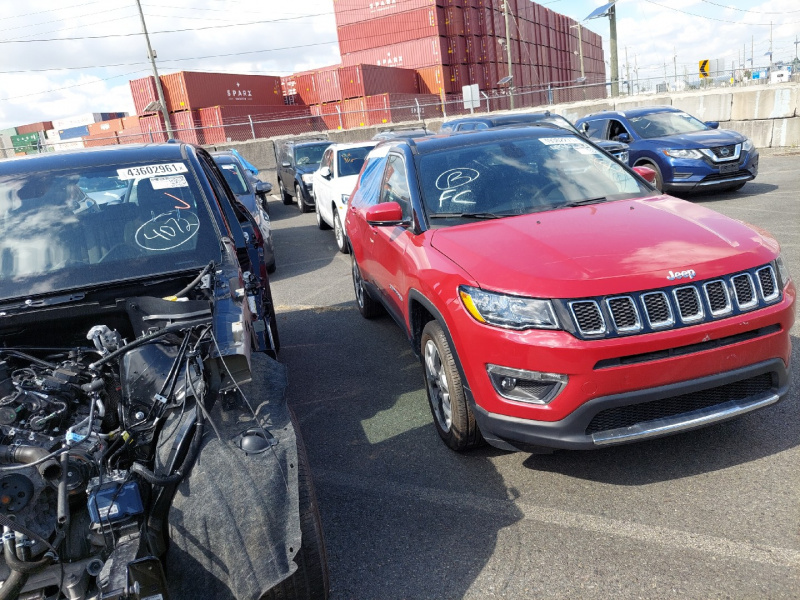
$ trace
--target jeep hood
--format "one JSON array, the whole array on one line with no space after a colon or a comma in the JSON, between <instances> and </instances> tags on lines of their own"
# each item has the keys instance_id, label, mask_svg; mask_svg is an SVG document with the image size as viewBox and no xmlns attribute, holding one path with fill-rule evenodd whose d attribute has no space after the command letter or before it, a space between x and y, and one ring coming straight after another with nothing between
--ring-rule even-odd
<instances>
[{"instance_id":1,"label":"jeep hood","mask_svg":"<svg viewBox=\"0 0 800 600\"><path fill-rule=\"evenodd\" d=\"M642 141L652 143L654 142L665 147L692 148L698 149L728 145L745 142L746 137L737 132L728 130L713 130L709 129L686 133L652 138L648 138Z\"/></svg>"},{"instance_id":2,"label":"jeep hood","mask_svg":"<svg viewBox=\"0 0 800 600\"><path fill-rule=\"evenodd\" d=\"M770 262L780 251L777 242L747 225L700 206L668 196L632 199L473 223L433 230L431 240L432 246L462 268L482 288L514 294L538 297L572 298L658 288L679 283L667 279L670 271L694 270L698 281Z\"/></svg>"}]
</instances>

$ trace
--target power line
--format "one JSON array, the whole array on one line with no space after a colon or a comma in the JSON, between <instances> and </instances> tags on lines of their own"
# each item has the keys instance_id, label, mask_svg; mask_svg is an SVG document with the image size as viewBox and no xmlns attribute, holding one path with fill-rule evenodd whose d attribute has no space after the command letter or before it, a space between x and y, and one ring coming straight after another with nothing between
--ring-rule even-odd
<instances>
[{"instance_id":1,"label":"power line","mask_svg":"<svg viewBox=\"0 0 800 600\"><path fill-rule=\"evenodd\" d=\"M6 31L10 31L58 22L62 23L64 19L60 18L47 21L12 27L4 29L0 29L0 32ZM78 15L74 15L70 17L75 19L102 14L128 8L123 6L124 7L119 7ZM38 32L36 35L43 33L50 33L48 32Z\"/></svg>"},{"instance_id":2,"label":"power line","mask_svg":"<svg viewBox=\"0 0 800 600\"><path fill-rule=\"evenodd\" d=\"M4 19L8 19L19 18L38 14L47 13L51 14L56 10L66 9L73 8L78 8L86 6L103 2L104 4L108 0L93 0L93 1L67 6L62 6L55 9L50 9L17 15L13 15L4 17Z\"/></svg>"},{"instance_id":3,"label":"power line","mask_svg":"<svg viewBox=\"0 0 800 600\"><path fill-rule=\"evenodd\" d=\"M742 9L732 6L725 5L714 2L710 0L701 0L702 2L726 9L733 10L746 13L767 14L782 14L795 13L800 12L800 10L769 11L760 10L756 10Z\"/></svg>"},{"instance_id":4,"label":"power line","mask_svg":"<svg viewBox=\"0 0 800 600\"><path fill-rule=\"evenodd\" d=\"M84 82L43 91L16 96L0 98L0 101L4 101L46 94L82 86L95 84L100 82L129 76L146 70L139 70L109 77L98 79L92 81Z\"/></svg>"},{"instance_id":5,"label":"power line","mask_svg":"<svg viewBox=\"0 0 800 600\"><path fill-rule=\"evenodd\" d=\"M747 23L740 21L733 21L706 16L693 13L669 6L661 4L652 0L645 0L645 1L660 7L682 13L693 17L731 24L751 26L772 26L774 23ZM799 23L800 21L795 21L797 22L782 23L779 25L787 25Z\"/></svg>"}]
</instances>

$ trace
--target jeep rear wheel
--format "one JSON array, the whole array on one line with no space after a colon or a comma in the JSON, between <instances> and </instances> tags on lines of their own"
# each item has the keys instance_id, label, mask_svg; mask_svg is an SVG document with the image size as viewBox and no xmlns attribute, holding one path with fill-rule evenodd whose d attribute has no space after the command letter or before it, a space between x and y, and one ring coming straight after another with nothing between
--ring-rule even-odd
<instances>
[{"instance_id":1,"label":"jeep rear wheel","mask_svg":"<svg viewBox=\"0 0 800 600\"><path fill-rule=\"evenodd\" d=\"M483 440L471 409L468 404L461 379L452 350L441 326L436 320L426 323L421 340L421 353L423 360L423 374L430 407L437 432L446 445L455 451L462 452L481 445Z\"/></svg>"},{"instance_id":2,"label":"jeep rear wheel","mask_svg":"<svg viewBox=\"0 0 800 600\"><path fill-rule=\"evenodd\" d=\"M297 202L298 207L301 213L305 213L309 211L309 208L304 199L302 191L298 183L295 186L295 191Z\"/></svg>"}]
</instances>

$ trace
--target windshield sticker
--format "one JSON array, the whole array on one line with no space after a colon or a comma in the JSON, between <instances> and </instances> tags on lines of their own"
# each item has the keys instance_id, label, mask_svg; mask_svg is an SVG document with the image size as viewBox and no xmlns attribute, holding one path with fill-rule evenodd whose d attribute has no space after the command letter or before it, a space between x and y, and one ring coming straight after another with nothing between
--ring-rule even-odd
<instances>
[{"instance_id":1,"label":"windshield sticker","mask_svg":"<svg viewBox=\"0 0 800 600\"><path fill-rule=\"evenodd\" d=\"M150 179L153 189L158 190L170 188L188 187L188 183L184 175L176 175L175 176L159 177L154 177Z\"/></svg>"},{"instance_id":2,"label":"windshield sticker","mask_svg":"<svg viewBox=\"0 0 800 600\"><path fill-rule=\"evenodd\" d=\"M178 247L192 239L199 230L199 218L195 213L188 211L175 210L157 216L140 226L135 235L135 240L138 246L146 250L155 251L167 251Z\"/></svg>"},{"instance_id":3,"label":"windshield sticker","mask_svg":"<svg viewBox=\"0 0 800 600\"><path fill-rule=\"evenodd\" d=\"M470 168L453 168L441 173L437 179L435 185L438 190L446 190L461 187L470 183L478 178L480 174L477 170Z\"/></svg>"},{"instance_id":4,"label":"windshield sticker","mask_svg":"<svg viewBox=\"0 0 800 600\"><path fill-rule=\"evenodd\" d=\"M186 165L182 163L164 163L119 169L117 171L119 180L125 180L162 175L182 173L188 172Z\"/></svg>"},{"instance_id":5,"label":"windshield sticker","mask_svg":"<svg viewBox=\"0 0 800 600\"><path fill-rule=\"evenodd\" d=\"M577 151L582 154L592 155L595 154L599 154L599 152L593 148L589 146L583 146L577 148Z\"/></svg>"},{"instance_id":6,"label":"windshield sticker","mask_svg":"<svg viewBox=\"0 0 800 600\"><path fill-rule=\"evenodd\" d=\"M539 138L540 142L546 145L563 145L584 146L583 142L576 138L568 137L545 137L543 138Z\"/></svg>"}]
</instances>

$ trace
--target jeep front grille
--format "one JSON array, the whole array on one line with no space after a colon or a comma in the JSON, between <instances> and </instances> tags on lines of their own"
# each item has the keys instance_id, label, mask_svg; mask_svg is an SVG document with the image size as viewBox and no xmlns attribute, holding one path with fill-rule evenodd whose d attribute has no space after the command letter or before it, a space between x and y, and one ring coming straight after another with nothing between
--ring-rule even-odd
<instances>
[{"instance_id":1,"label":"jeep front grille","mask_svg":"<svg viewBox=\"0 0 800 600\"><path fill-rule=\"evenodd\" d=\"M718 278L690 283L657 290L594 298L577 299L564 301L569 309L578 337L593 339L650 332L702 323L738 314L774 303L780 299L781 293L772 264Z\"/></svg>"}]
</instances>

